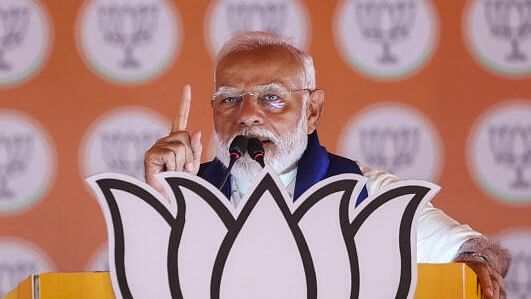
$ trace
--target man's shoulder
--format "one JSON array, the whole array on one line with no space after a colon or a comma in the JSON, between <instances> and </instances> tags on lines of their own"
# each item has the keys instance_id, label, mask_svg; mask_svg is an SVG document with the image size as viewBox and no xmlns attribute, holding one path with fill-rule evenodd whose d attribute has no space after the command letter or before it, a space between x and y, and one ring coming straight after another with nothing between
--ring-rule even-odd
<instances>
[{"instance_id":1,"label":"man's shoulder","mask_svg":"<svg viewBox=\"0 0 531 299\"><path fill-rule=\"evenodd\" d=\"M349 158L345 157L329 152L327 152L331 163L342 163L354 165L358 165L358 163L356 161Z\"/></svg>"},{"instance_id":2,"label":"man's shoulder","mask_svg":"<svg viewBox=\"0 0 531 299\"><path fill-rule=\"evenodd\" d=\"M344 173L350 173L354 172L355 173L362 174L361 168L358 162L354 160L335 154L328 152L327 151L329 160L329 171L335 174Z\"/></svg>"},{"instance_id":3,"label":"man's shoulder","mask_svg":"<svg viewBox=\"0 0 531 299\"><path fill-rule=\"evenodd\" d=\"M360 174L368 178L367 187L369 194L371 194L383 187L393 182L398 181L398 178L394 175L386 171L364 164L357 160L353 160L345 157L328 152L331 167L332 163L342 165L348 165L357 167L360 171Z\"/></svg>"}]
</instances>

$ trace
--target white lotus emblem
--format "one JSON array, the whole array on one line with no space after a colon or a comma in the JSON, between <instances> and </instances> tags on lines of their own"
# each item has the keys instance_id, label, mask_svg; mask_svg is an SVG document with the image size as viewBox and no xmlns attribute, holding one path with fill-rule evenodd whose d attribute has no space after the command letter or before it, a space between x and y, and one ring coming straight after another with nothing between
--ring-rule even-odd
<instances>
[{"instance_id":1,"label":"white lotus emblem","mask_svg":"<svg viewBox=\"0 0 531 299\"><path fill-rule=\"evenodd\" d=\"M293 202L274 173L267 168L253 187L252 192L235 207L212 185L198 177L182 173L167 173L160 175L173 199L170 203L145 183L120 174L100 174L86 179L95 192L106 219L109 238L109 261L113 287L117 298L392 298L413 298L416 281L416 223L418 212L441 189L434 184L420 181L405 181L394 185L365 200L359 207L353 206L366 180L363 176L349 174L335 176L318 183ZM381 281L381 270L386 268L386 279Z\"/></svg>"}]
</instances>

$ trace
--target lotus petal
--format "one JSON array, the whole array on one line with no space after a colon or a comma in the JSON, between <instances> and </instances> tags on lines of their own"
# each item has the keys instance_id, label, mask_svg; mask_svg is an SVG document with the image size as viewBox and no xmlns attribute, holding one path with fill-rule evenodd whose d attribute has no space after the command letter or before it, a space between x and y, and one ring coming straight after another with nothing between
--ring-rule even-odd
<instances>
[{"instance_id":1,"label":"lotus petal","mask_svg":"<svg viewBox=\"0 0 531 299\"><path fill-rule=\"evenodd\" d=\"M214 273L212 281L211 298L315 298L315 274L310 254L303 236L299 228L292 218L285 195L277 186L282 186L278 179L267 172L262 172L262 178L252 193L244 201L245 203L237 219L234 227L230 229L222 245L214 267Z\"/></svg>"},{"instance_id":2,"label":"lotus petal","mask_svg":"<svg viewBox=\"0 0 531 299\"><path fill-rule=\"evenodd\" d=\"M169 260L169 267L177 267L180 286L184 298L210 298L210 284L214 262L222 242L228 231L227 227L232 227L235 221L235 209L222 193L214 188L207 188L209 183L198 177L183 173L167 173L162 176L171 188L171 193L175 195L179 211L183 213L183 226L181 235L174 238L171 242L178 244L175 248L175 260Z\"/></svg>"},{"instance_id":3,"label":"lotus petal","mask_svg":"<svg viewBox=\"0 0 531 299\"><path fill-rule=\"evenodd\" d=\"M351 291L351 270L349 264L349 257L340 220L340 207L348 215L349 205L353 209L357 198L365 183L366 178L352 174L343 174L325 180L308 190L296 201L298 205L294 214L294 220L299 223L310 250L316 271L318 298L349 298ZM342 201L347 203L346 207L341 207Z\"/></svg>"},{"instance_id":4,"label":"lotus petal","mask_svg":"<svg viewBox=\"0 0 531 299\"><path fill-rule=\"evenodd\" d=\"M108 236L109 263L111 274L111 279L117 298L170 298L179 291L174 282L169 278L168 267L168 250L160 250L169 247L169 239L172 229L178 221L175 217L176 208L162 199L156 191L146 184L131 177L119 174L104 173L92 176L87 179L89 185L96 194L98 202L104 214L107 226ZM149 284L143 283L147 280L151 281ZM134 262L142 259L142 263Z\"/></svg>"},{"instance_id":5,"label":"lotus petal","mask_svg":"<svg viewBox=\"0 0 531 299\"><path fill-rule=\"evenodd\" d=\"M345 229L352 269L352 298L413 298L417 279L416 274L416 228L418 215L427 202L431 200L440 189L437 185L422 181L401 181L390 185L368 199L355 209L351 216L352 221L349 227ZM385 269L385 278L382 277L382 269ZM349 240L353 241L349 245Z\"/></svg>"}]
</instances>

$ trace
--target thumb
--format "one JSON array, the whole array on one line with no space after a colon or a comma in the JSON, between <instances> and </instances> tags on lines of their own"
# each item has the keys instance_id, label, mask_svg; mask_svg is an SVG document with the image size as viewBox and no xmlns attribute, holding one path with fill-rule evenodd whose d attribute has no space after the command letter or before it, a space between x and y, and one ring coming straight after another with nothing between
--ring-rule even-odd
<instances>
[{"instance_id":1,"label":"thumb","mask_svg":"<svg viewBox=\"0 0 531 299\"><path fill-rule=\"evenodd\" d=\"M191 135L190 143L193 155L195 174L199 170L199 166L201 162L202 150L201 135L202 135L201 131L198 131Z\"/></svg>"}]
</instances>

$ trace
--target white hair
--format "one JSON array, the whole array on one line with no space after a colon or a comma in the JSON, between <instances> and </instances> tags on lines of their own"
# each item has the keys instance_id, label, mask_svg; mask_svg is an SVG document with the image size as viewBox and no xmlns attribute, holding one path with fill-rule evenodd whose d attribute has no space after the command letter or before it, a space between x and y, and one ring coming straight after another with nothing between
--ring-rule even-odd
<instances>
[{"instance_id":1,"label":"white hair","mask_svg":"<svg viewBox=\"0 0 531 299\"><path fill-rule=\"evenodd\" d=\"M289 39L280 35L274 33L257 31L245 32L235 34L226 42L218 53L217 57L214 64L214 82L215 80L215 75L218 64L225 57L235 52L251 50L259 48L272 46L277 47L281 47L287 50L291 53L301 66L303 70L301 81L303 84L302 88L306 88L312 90L316 88L316 81L315 70L313 60L310 55L294 46Z\"/></svg>"}]
</instances>

